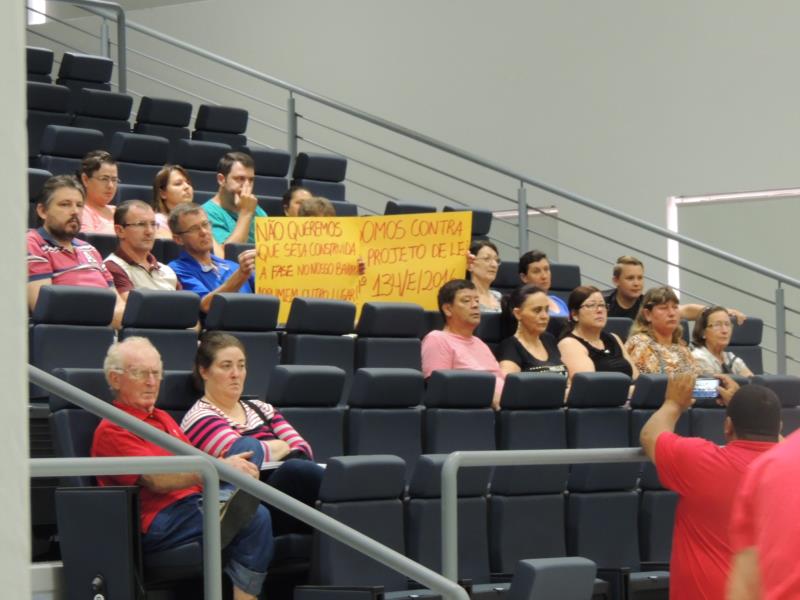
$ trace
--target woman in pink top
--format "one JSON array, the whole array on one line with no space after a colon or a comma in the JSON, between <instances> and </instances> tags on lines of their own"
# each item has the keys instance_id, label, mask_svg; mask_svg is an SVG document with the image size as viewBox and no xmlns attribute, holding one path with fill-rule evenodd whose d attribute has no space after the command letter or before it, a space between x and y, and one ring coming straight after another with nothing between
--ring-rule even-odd
<instances>
[{"instance_id":1,"label":"woman in pink top","mask_svg":"<svg viewBox=\"0 0 800 600\"><path fill-rule=\"evenodd\" d=\"M190 176L182 166L178 165L167 164L156 174L153 184L153 208L155 212L157 227L156 236L160 238L172 239L172 233L167 224L169 212L179 204L193 201L194 192Z\"/></svg>"},{"instance_id":2,"label":"woman in pink top","mask_svg":"<svg viewBox=\"0 0 800 600\"><path fill-rule=\"evenodd\" d=\"M89 153L84 157L78 172L82 184L86 191L86 199L81 220L81 232L115 235L113 218L115 207L110 204L115 197L119 182L117 165L111 155L107 151L97 150Z\"/></svg>"},{"instance_id":3,"label":"woman in pink top","mask_svg":"<svg viewBox=\"0 0 800 600\"><path fill-rule=\"evenodd\" d=\"M427 334L422 342L421 352L423 376L427 380L435 370L461 369L487 371L495 375L496 383L492 406L497 411L499 407L505 376L492 352L484 342L473 334L480 322L480 296L475 286L471 281L456 279L444 284L438 294L438 306L446 322L443 330L434 330Z\"/></svg>"}]
</instances>

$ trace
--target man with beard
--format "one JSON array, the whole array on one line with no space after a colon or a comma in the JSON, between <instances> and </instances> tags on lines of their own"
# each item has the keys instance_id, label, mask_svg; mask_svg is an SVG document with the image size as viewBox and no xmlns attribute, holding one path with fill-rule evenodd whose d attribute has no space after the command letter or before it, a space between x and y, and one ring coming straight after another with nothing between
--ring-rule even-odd
<instances>
[{"instance_id":1,"label":"man with beard","mask_svg":"<svg viewBox=\"0 0 800 600\"><path fill-rule=\"evenodd\" d=\"M109 288L114 289L113 280L97 250L87 242L76 238L81 228L81 218L85 201L85 190L74 176L60 175L52 177L46 181L36 206L36 212L43 222L41 228L29 230L26 237L27 241L28 286L27 290L29 310L33 311L43 285L67 285ZM120 325L125 304L118 293L112 324L117 329Z\"/></svg>"}]
</instances>

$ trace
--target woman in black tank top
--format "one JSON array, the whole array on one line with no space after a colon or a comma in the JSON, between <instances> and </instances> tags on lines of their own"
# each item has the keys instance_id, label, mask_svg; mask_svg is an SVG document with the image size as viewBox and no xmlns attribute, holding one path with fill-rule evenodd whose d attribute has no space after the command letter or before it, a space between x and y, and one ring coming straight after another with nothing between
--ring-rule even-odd
<instances>
[{"instance_id":1,"label":"woman in black tank top","mask_svg":"<svg viewBox=\"0 0 800 600\"><path fill-rule=\"evenodd\" d=\"M601 292L593 286L579 286L570 295L568 302L570 313L570 321L558 344L562 359L568 369L570 378L579 372L621 372L634 379L639 375L627 354L620 339L615 335L603 331L607 321L607 306Z\"/></svg>"}]
</instances>

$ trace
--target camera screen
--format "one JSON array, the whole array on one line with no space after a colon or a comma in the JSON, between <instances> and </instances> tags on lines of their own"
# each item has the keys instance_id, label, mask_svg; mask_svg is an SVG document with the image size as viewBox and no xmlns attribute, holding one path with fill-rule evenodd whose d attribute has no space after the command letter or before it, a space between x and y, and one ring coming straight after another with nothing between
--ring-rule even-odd
<instances>
[{"instance_id":1,"label":"camera screen","mask_svg":"<svg viewBox=\"0 0 800 600\"><path fill-rule=\"evenodd\" d=\"M719 385L719 381L715 378L697 378L693 392L693 398L716 398L718 395L717 388Z\"/></svg>"}]
</instances>

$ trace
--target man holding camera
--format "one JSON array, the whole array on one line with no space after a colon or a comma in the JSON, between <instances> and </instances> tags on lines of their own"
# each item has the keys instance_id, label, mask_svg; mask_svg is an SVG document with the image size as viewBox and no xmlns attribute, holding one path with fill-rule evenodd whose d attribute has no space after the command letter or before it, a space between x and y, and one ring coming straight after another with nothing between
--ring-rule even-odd
<instances>
[{"instance_id":1,"label":"man holding camera","mask_svg":"<svg viewBox=\"0 0 800 600\"><path fill-rule=\"evenodd\" d=\"M781 426L779 401L775 393L763 386L747 385L740 388L729 376L721 375L718 402L726 407L724 426L726 445L721 447L705 439L679 436L673 432L679 418L694 403L693 394L695 379L694 374L675 374L670 378L662 406L653 414L641 430L640 441L643 449L655 466L662 485L680 495L676 511L670 572L670 599L685 598L719 600L724 598L732 552L729 540L729 526L734 496L747 466L778 441Z\"/></svg>"}]
</instances>

